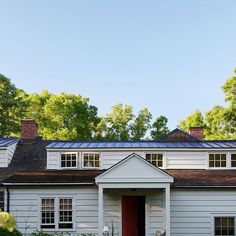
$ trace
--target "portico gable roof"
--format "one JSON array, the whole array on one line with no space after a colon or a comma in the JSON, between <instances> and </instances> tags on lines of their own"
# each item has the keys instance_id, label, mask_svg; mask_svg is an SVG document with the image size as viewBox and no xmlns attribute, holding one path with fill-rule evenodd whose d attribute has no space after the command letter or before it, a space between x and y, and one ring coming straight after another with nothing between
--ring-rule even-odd
<instances>
[{"instance_id":1,"label":"portico gable roof","mask_svg":"<svg viewBox=\"0 0 236 236\"><path fill-rule=\"evenodd\" d=\"M101 175L97 176L95 180L97 184L104 183L172 183L175 179L170 175L164 171L157 167L151 164L143 158L137 154L133 153L103 173Z\"/></svg>"}]
</instances>

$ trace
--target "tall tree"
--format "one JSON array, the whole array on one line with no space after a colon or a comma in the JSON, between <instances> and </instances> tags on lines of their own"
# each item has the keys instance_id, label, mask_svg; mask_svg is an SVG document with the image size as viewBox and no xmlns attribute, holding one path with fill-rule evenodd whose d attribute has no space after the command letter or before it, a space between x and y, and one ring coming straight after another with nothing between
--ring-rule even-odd
<instances>
[{"instance_id":1,"label":"tall tree","mask_svg":"<svg viewBox=\"0 0 236 236\"><path fill-rule=\"evenodd\" d=\"M165 116L161 116L157 117L155 121L152 125L152 129L150 133L153 140L157 140L162 138L169 133L169 130L167 126L168 120Z\"/></svg>"},{"instance_id":2,"label":"tall tree","mask_svg":"<svg viewBox=\"0 0 236 236\"><path fill-rule=\"evenodd\" d=\"M190 127L205 127L205 123L203 114L197 109L197 110L189 115L183 120L180 121L180 125L181 129L185 130L183 131L188 131Z\"/></svg>"},{"instance_id":3,"label":"tall tree","mask_svg":"<svg viewBox=\"0 0 236 236\"><path fill-rule=\"evenodd\" d=\"M116 140L129 140L130 138L130 124L134 116L133 114L133 110L132 106L126 105L120 103L113 106L112 107L112 112L102 117L97 130L97 137L101 139Z\"/></svg>"},{"instance_id":4,"label":"tall tree","mask_svg":"<svg viewBox=\"0 0 236 236\"><path fill-rule=\"evenodd\" d=\"M29 112L32 116L39 124L39 134L43 136L46 139L52 139L73 140L80 139L78 140L92 139L94 136L96 131L96 127L99 121L99 117L97 115L97 108L89 104L89 98L84 98L79 95L68 94L62 93L58 95L51 94L44 90L41 94L34 94L29 97L32 102L30 107Z\"/></svg>"},{"instance_id":5,"label":"tall tree","mask_svg":"<svg viewBox=\"0 0 236 236\"><path fill-rule=\"evenodd\" d=\"M23 90L17 89L13 83L11 83L10 79L1 74L0 75L0 137L7 136L19 136L20 128L20 121L24 115L25 115L28 104L25 98L26 98L26 94Z\"/></svg>"},{"instance_id":6,"label":"tall tree","mask_svg":"<svg viewBox=\"0 0 236 236\"><path fill-rule=\"evenodd\" d=\"M152 118L152 116L150 112L149 112L147 108L143 108L145 109L140 110L138 115L135 118L133 122L130 127L131 133L131 139L134 140L138 140L143 139L146 133L150 128L151 127L150 122Z\"/></svg>"}]
</instances>

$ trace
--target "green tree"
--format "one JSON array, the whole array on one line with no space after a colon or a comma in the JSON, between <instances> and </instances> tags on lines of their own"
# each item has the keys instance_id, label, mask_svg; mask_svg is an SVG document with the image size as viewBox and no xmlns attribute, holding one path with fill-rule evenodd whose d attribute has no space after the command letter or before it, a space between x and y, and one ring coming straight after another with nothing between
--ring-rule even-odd
<instances>
[{"instance_id":1,"label":"green tree","mask_svg":"<svg viewBox=\"0 0 236 236\"><path fill-rule=\"evenodd\" d=\"M130 138L130 124L134 116L133 114L133 110L132 106L126 105L120 103L113 106L112 107L112 112L102 117L100 122L98 125L97 133L97 137L101 139L114 140L129 140Z\"/></svg>"},{"instance_id":2,"label":"green tree","mask_svg":"<svg viewBox=\"0 0 236 236\"><path fill-rule=\"evenodd\" d=\"M79 140L93 139L96 131L96 127L99 121L99 117L97 115L97 108L89 104L89 98L84 98L79 95L69 94L62 93L58 95L51 94L45 90L40 94L33 94L30 96L31 106L28 112L39 124L39 134L43 136L46 139Z\"/></svg>"},{"instance_id":3,"label":"green tree","mask_svg":"<svg viewBox=\"0 0 236 236\"><path fill-rule=\"evenodd\" d=\"M169 133L169 130L167 126L168 120L165 116L161 116L157 117L155 121L152 125L152 129L150 133L153 140L157 140L162 138Z\"/></svg>"},{"instance_id":4,"label":"green tree","mask_svg":"<svg viewBox=\"0 0 236 236\"><path fill-rule=\"evenodd\" d=\"M140 110L138 115L134 120L130 127L131 133L131 139L134 140L138 140L143 139L146 133L150 128L151 127L150 122L152 118L152 116L150 112L149 112L147 108L143 108L145 109Z\"/></svg>"},{"instance_id":5,"label":"green tree","mask_svg":"<svg viewBox=\"0 0 236 236\"><path fill-rule=\"evenodd\" d=\"M201 111L197 109L197 110L189 115L183 120L180 121L180 126L182 130L187 131L188 131L190 127L205 127L204 115L200 112Z\"/></svg>"},{"instance_id":6,"label":"green tree","mask_svg":"<svg viewBox=\"0 0 236 236\"><path fill-rule=\"evenodd\" d=\"M1 74L0 75L0 135L1 137L6 136L19 136L20 128L20 122L23 116L25 115L28 104L26 99L27 95L26 94L23 90L17 89L13 83L11 83L10 79Z\"/></svg>"}]
</instances>

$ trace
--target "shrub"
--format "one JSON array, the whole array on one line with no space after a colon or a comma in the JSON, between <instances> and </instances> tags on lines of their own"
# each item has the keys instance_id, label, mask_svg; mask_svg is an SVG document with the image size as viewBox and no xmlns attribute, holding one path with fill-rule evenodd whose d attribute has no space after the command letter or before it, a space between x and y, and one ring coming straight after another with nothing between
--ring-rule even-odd
<instances>
[{"instance_id":1,"label":"shrub","mask_svg":"<svg viewBox=\"0 0 236 236\"><path fill-rule=\"evenodd\" d=\"M14 217L14 216L7 212L0 212L0 227L2 228L6 228L8 231L13 232L13 231L16 226L16 221Z\"/></svg>"},{"instance_id":2,"label":"shrub","mask_svg":"<svg viewBox=\"0 0 236 236\"><path fill-rule=\"evenodd\" d=\"M15 229L11 232L7 229L5 228L0 227L0 235L3 236L22 236L22 235L19 231Z\"/></svg>"}]
</instances>

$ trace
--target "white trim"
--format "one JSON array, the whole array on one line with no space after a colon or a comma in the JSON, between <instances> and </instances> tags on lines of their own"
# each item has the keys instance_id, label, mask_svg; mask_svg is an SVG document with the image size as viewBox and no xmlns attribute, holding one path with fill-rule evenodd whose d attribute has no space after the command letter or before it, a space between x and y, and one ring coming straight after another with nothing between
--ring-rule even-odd
<instances>
[{"instance_id":1,"label":"white trim","mask_svg":"<svg viewBox=\"0 0 236 236\"><path fill-rule=\"evenodd\" d=\"M158 166L157 167L161 169L166 169L166 159L165 152L161 152L149 151L145 151L144 153L144 157L142 157L146 160L147 160L146 155L149 154L162 154L162 167Z\"/></svg>"},{"instance_id":2,"label":"white trim","mask_svg":"<svg viewBox=\"0 0 236 236\"><path fill-rule=\"evenodd\" d=\"M228 160L229 162L228 157L228 152L220 151L222 152L218 152L210 151L212 152L208 152L208 156L207 158L208 164L207 168L210 170L224 170L229 169L228 166ZM226 156L226 167L210 167L209 164L209 156L210 154L214 154L214 155L218 154L222 155L220 154L225 154Z\"/></svg>"},{"instance_id":3,"label":"white trim","mask_svg":"<svg viewBox=\"0 0 236 236\"><path fill-rule=\"evenodd\" d=\"M64 232L75 232L76 230L76 209L75 198L75 194L71 195L72 194L64 194L62 195L58 194L54 195L50 194L45 194L38 197L38 199L39 204L38 205L38 225L37 227L39 231L44 230L42 231L49 232L59 232L57 231ZM72 217L73 228L69 229L65 228L66 229L60 228L59 227L59 199L63 199L64 198L71 198L72 200ZM42 229L41 226L41 215L42 203L42 199L54 199L54 212L55 228L52 229L48 228Z\"/></svg>"},{"instance_id":4,"label":"white trim","mask_svg":"<svg viewBox=\"0 0 236 236\"><path fill-rule=\"evenodd\" d=\"M95 149L87 148L80 148L74 149L76 148L68 149L61 149L57 148L53 149L47 148L45 149L49 152L59 151L64 151L85 152L93 152L112 151L128 151L132 152L141 151L145 151L149 150L155 152L176 151L187 151L187 152L191 151L193 152L204 151L208 152L221 151L225 152L230 151L235 151L236 149L236 148L196 148L192 147L188 148L153 148L149 147L143 148L131 148L133 147L125 148L107 148L103 147L105 148L93 148Z\"/></svg>"},{"instance_id":5,"label":"white trim","mask_svg":"<svg viewBox=\"0 0 236 236\"><path fill-rule=\"evenodd\" d=\"M101 152L89 152L85 151L87 152L81 152L81 169L100 169L101 165ZM99 166L97 167L85 167L84 164L84 154L98 154L99 156Z\"/></svg>"},{"instance_id":6,"label":"white trim","mask_svg":"<svg viewBox=\"0 0 236 236\"><path fill-rule=\"evenodd\" d=\"M229 165L231 169L235 170L236 168L236 167L232 167L232 163L231 159L232 157L231 156L232 154L236 154L236 150L235 152L229 152L229 160L230 164Z\"/></svg>"},{"instance_id":7,"label":"white trim","mask_svg":"<svg viewBox=\"0 0 236 236\"><path fill-rule=\"evenodd\" d=\"M111 179L106 180L102 179L103 177L104 176L113 171L113 169L115 169L122 165L122 164L126 162L130 159L134 157L138 158L139 159L144 162L144 163L157 171L161 172L161 173L167 177L168 177L169 180L162 180L157 182L167 182L171 183L174 182L174 178L170 175L168 174L164 171L157 167L153 165L147 161L142 157L139 155L135 153L132 153L131 155L121 160L121 161L114 165L103 173L98 176L95 178L95 182L98 184L102 182L106 182L106 183L110 182L114 183L115 182L120 182L120 180L116 180L111 178ZM134 181L139 182L145 182L145 179L141 178L138 178ZM127 178L125 178L121 180L125 183L130 183L130 180L127 180ZM147 180L146 180L146 182L151 182ZM119 179L121 179L120 177Z\"/></svg>"},{"instance_id":8,"label":"white trim","mask_svg":"<svg viewBox=\"0 0 236 236\"><path fill-rule=\"evenodd\" d=\"M59 155L59 169L62 170L63 170L78 169L79 165L78 160L78 152L60 152ZM61 164L61 158L62 154L66 154L64 155L71 154L76 154L76 166L74 167L62 167Z\"/></svg>"},{"instance_id":9,"label":"white trim","mask_svg":"<svg viewBox=\"0 0 236 236\"><path fill-rule=\"evenodd\" d=\"M214 212L216 213L212 213L210 214L211 220L211 236L215 236L214 231L215 230L214 223L214 218L217 217L234 217L234 229L236 232L236 214L231 212L232 213L228 213Z\"/></svg>"}]
</instances>

